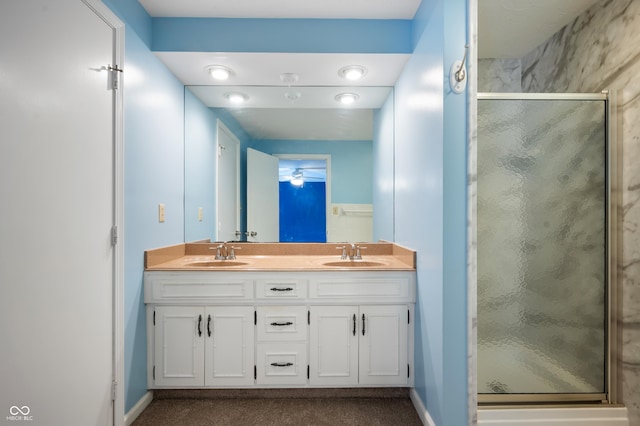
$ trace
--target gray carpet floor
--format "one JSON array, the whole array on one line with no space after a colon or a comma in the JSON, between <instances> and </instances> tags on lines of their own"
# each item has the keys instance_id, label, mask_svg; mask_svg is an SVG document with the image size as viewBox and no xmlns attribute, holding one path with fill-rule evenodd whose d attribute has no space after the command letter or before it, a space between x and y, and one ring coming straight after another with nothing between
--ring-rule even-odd
<instances>
[{"instance_id":1,"label":"gray carpet floor","mask_svg":"<svg viewBox=\"0 0 640 426\"><path fill-rule=\"evenodd\" d=\"M193 426L216 425L359 425L365 426L386 425L423 425L408 397L394 394L385 396L344 394L337 390L335 398L325 394L315 395L307 395L303 392L296 394L278 394L274 397L238 394L230 396L226 394L191 395L187 392L162 394L157 391L153 401L134 422L132 426L171 426L176 425Z\"/></svg>"}]
</instances>

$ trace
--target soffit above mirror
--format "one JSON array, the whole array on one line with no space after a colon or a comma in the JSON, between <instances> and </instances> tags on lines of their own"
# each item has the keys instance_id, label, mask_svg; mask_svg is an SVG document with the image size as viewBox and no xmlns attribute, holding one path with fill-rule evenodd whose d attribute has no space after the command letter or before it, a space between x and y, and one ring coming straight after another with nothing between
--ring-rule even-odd
<instances>
[{"instance_id":1,"label":"soffit above mirror","mask_svg":"<svg viewBox=\"0 0 640 426\"><path fill-rule=\"evenodd\" d=\"M200 0L138 0L151 16L158 17L214 17L237 18L288 18L357 19L412 19L422 0L374 0L358 1L326 0L315 2L299 2L287 0L211 0L204 2Z\"/></svg>"}]
</instances>

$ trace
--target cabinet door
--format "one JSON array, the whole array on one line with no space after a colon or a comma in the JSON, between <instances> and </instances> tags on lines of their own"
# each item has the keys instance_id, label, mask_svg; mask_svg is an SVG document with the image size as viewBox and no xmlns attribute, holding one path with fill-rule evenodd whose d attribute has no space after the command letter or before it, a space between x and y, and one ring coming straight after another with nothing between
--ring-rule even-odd
<instances>
[{"instance_id":1,"label":"cabinet door","mask_svg":"<svg viewBox=\"0 0 640 426\"><path fill-rule=\"evenodd\" d=\"M360 384L375 385L404 385L408 383L408 360L407 356L408 320L408 306L360 306L360 329L359 368Z\"/></svg>"},{"instance_id":2,"label":"cabinet door","mask_svg":"<svg viewBox=\"0 0 640 426\"><path fill-rule=\"evenodd\" d=\"M180 307L158 306L155 310L155 386L202 386L204 382L204 326L203 321L204 309L200 307Z\"/></svg>"},{"instance_id":3,"label":"cabinet door","mask_svg":"<svg viewBox=\"0 0 640 426\"><path fill-rule=\"evenodd\" d=\"M358 308L354 306L311 306L310 311L310 385L356 385L358 381L358 351L357 318Z\"/></svg>"},{"instance_id":4,"label":"cabinet door","mask_svg":"<svg viewBox=\"0 0 640 426\"><path fill-rule=\"evenodd\" d=\"M204 324L204 331L206 335L205 358L205 386L245 386L254 384L254 307L207 307Z\"/></svg>"}]
</instances>

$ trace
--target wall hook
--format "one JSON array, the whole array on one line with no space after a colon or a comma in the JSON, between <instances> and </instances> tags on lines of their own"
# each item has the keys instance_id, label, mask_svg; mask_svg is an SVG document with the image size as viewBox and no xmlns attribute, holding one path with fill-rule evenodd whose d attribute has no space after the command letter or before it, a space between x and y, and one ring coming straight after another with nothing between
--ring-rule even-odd
<instances>
[{"instance_id":1,"label":"wall hook","mask_svg":"<svg viewBox=\"0 0 640 426\"><path fill-rule=\"evenodd\" d=\"M455 61L452 65L450 71L450 85L454 93L462 93L466 88L467 80L466 59L469 46L470 45L466 44L463 59L460 61Z\"/></svg>"}]
</instances>

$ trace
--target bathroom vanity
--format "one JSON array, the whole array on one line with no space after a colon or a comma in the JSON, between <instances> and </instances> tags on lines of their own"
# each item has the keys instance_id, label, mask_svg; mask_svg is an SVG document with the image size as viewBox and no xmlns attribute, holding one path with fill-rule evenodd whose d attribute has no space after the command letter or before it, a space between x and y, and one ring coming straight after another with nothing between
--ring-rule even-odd
<instances>
[{"instance_id":1,"label":"bathroom vanity","mask_svg":"<svg viewBox=\"0 0 640 426\"><path fill-rule=\"evenodd\" d=\"M413 385L413 316L415 301L415 253L393 244L383 243L368 244L361 260L341 259L341 244L233 244L236 259L219 259L218 244L181 244L180 245L146 252L143 298L147 306L148 389L183 388L356 387L360 386L383 387L387 386L408 387Z\"/></svg>"}]
</instances>

